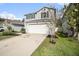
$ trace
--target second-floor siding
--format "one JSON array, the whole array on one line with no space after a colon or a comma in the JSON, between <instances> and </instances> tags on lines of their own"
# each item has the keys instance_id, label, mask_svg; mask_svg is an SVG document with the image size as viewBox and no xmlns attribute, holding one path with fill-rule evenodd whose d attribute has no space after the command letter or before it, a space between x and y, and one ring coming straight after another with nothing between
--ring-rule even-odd
<instances>
[{"instance_id":1,"label":"second-floor siding","mask_svg":"<svg viewBox=\"0 0 79 59\"><path fill-rule=\"evenodd\" d=\"M41 9L34 13L28 14L25 15L26 19L33 20L38 19L36 20L41 19L48 19L55 18L55 10L52 8L45 7Z\"/></svg>"}]
</instances>

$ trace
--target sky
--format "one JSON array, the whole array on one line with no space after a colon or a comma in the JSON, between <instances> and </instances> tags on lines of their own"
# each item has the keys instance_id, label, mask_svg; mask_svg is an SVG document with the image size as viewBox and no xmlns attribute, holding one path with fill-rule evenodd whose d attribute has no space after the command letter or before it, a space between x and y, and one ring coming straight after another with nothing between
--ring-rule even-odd
<instances>
[{"instance_id":1,"label":"sky","mask_svg":"<svg viewBox=\"0 0 79 59\"><path fill-rule=\"evenodd\" d=\"M7 18L5 17L9 18L20 19L24 18L24 14L26 14L38 11L39 9L45 6L48 6L49 8L50 4L53 8L54 7L59 10L62 8L63 8L64 4L60 3L0 3L0 17L2 17Z\"/></svg>"}]
</instances>

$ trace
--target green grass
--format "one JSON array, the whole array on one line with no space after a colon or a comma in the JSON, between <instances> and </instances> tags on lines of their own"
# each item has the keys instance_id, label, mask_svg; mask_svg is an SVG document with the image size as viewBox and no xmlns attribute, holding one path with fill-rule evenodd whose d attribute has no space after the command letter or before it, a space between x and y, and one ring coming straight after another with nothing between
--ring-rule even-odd
<instances>
[{"instance_id":1,"label":"green grass","mask_svg":"<svg viewBox=\"0 0 79 59\"><path fill-rule=\"evenodd\" d=\"M56 40L56 44L53 44L49 42L50 40L51 39L47 37L44 41L36 50L32 55L33 56L79 56L79 42L75 40L72 38L67 38L63 37L65 38L61 37L58 37L57 42Z\"/></svg>"},{"instance_id":2,"label":"green grass","mask_svg":"<svg viewBox=\"0 0 79 59\"><path fill-rule=\"evenodd\" d=\"M0 41L5 39L13 37L14 36L0 36Z\"/></svg>"},{"instance_id":3,"label":"green grass","mask_svg":"<svg viewBox=\"0 0 79 59\"><path fill-rule=\"evenodd\" d=\"M3 36L3 32L0 32L0 40L4 40L4 39L9 38L20 35L18 34L11 34L13 33L9 34L6 32L5 32Z\"/></svg>"}]
</instances>

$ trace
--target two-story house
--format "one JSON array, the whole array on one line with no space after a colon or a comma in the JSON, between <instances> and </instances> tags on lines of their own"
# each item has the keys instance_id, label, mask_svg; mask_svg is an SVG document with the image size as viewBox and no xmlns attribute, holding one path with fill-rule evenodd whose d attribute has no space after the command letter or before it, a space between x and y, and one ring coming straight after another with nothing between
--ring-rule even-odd
<instances>
[{"instance_id":1,"label":"two-story house","mask_svg":"<svg viewBox=\"0 0 79 59\"><path fill-rule=\"evenodd\" d=\"M24 21L25 28L27 33L32 33L45 34L50 34L50 32L49 29L50 31L49 24L47 23L52 23L51 27L52 25L52 28L56 28L55 27L54 25L53 27L56 15L56 10L53 8L48 7L44 7L34 13L25 14L24 17L25 15L25 23Z\"/></svg>"}]
</instances>

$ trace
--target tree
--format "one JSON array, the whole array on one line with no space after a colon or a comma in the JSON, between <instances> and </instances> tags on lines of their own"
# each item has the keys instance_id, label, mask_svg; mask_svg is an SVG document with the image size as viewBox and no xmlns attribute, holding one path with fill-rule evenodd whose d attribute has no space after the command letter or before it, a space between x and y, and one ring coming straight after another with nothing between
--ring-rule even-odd
<instances>
[{"instance_id":1,"label":"tree","mask_svg":"<svg viewBox=\"0 0 79 59\"><path fill-rule=\"evenodd\" d=\"M65 13L64 17L65 17L68 19L66 20L67 22L70 26L71 27L74 29L74 37L76 37L78 32L79 32L79 4L77 3L73 3L69 4L69 5L66 12Z\"/></svg>"},{"instance_id":2,"label":"tree","mask_svg":"<svg viewBox=\"0 0 79 59\"><path fill-rule=\"evenodd\" d=\"M12 27L10 26L7 27L9 31L10 33L12 31Z\"/></svg>"},{"instance_id":3,"label":"tree","mask_svg":"<svg viewBox=\"0 0 79 59\"><path fill-rule=\"evenodd\" d=\"M21 32L24 33L25 33L25 29L23 28L21 28Z\"/></svg>"},{"instance_id":4,"label":"tree","mask_svg":"<svg viewBox=\"0 0 79 59\"><path fill-rule=\"evenodd\" d=\"M52 16L52 13L50 9L49 10L49 11L51 18L52 19L48 20L50 22L46 24L48 25L51 37L51 38L50 42L55 43L56 42L55 35L56 22L56 10L57 9L53 8L54 9L54 13ZM53 16L54 15L54 18Z\"/></svg>"}]
</instances>

